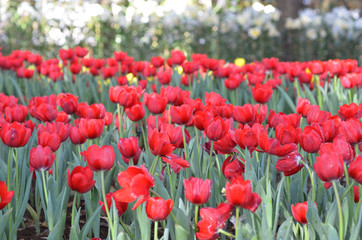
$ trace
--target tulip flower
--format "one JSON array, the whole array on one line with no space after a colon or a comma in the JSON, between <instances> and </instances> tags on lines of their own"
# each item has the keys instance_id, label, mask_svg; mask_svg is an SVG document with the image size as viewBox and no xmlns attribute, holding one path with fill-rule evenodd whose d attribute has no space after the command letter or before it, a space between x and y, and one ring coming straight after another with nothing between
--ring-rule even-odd
<instances>
[{"instance_id":1,"label":"tulip flower","mask_svg":"<svg viewBox=\"0 0 362 240\"><path fill-rule=\"evenodd\" d=\"M183 180L185 192L185 196L187 200L194 204L199 205L206 203L210 197L212 186L212 181L209 179L203 180L199 178L189 177L188 181L185 179Z\"/></svg>"},{"instance_id":2,"label":"tulip flower","mask_svg":"<svg viewBox=\"0 0 362 240\"><path fill-rule=\"evenodd\" d=\"M7 187L5 182L4 181L0 181L0 210L1 210L6 207L7 203L8 205L12 199L13 195L14 195L14 191L7 191Z\"/></svg>"},{"instance_id":3,"label":"tulip flower","mask_svg":"<svg viewBox=\"0 0 362 240\"><path fill-rule=\"evenodd\" d=\"M89 166L84 167L80 166L78 166L74 168L72 172L70 171L72 170L68 169L68 184L71 189L80 193L85 193L91 190L94 186L96 182L93 178L93 172L90 168Z\"/></svg>"},{"instance_id":4,"label":"tulip flower","mask_svg":"<svg viewBox=\"0 0 362 240\"><path fill-rule=\"evenodd\" d=\"M83 136L80 131L78 127L72 127L70 130L69 135L71 142L76 145L85 143L87 139L84 137Z\"/></svg>"},{"instance_id":5,"label":"tulip flower","mask_svg":"<svg viewBox=\"0 0 362 240\"><path fill-rule=\"evenodd\" d=\"M94 139L99 137L103 132L105 124L105 120L103 119L87 119L81 118L79 125L79 129L81 133L85 138L90 139Z\"/></svg>"},{"instance_id":6,"label":"tulip flower","mask_svg":"<svg viewBox=\"0 0 362 240\"><path fill-rule=\"evenodd\" d=\"M244 166L245 161L244 159L238 158L234 156L230 156L224 160L222 167L222 172L227 180L230 181L231 181L235 178L236 178L243 175L242 174L245 172L245 164Z\"/></svg>"},{"instance_id":7,"label":"tulip flower","mask_svg":"<svg viewBox=\"0 0 362 240\"><path fill-rule=\"evenodd\" d=\"M161 114L166 109L167 103L168 102L166 97L161 97L163 96L156 94L158 93L150 93L152 94L145 93L144 96L143 101L144 103L147 107L150 112L154 114Z\"/></svg>"},{"instance_id":8,"label":"tulip flower","mask_svg":"<svg viewBox=\"0 0 362 240\"><path fill-rule=\"evenodd\" d=\"M169 155L174 150L174 146L170 143L170 139L168 135L166 133L160 132L155 129L153 131L152 128L149 132L148 137L150 152L151 150L152 154L156 156L161 155Z\"/></svg>"},{"instance_id":9,"label":"tulip flower","mask_svg":"<svg viewBox=\"0 0 362 240\"><path fill-rule=\"evenodd\" d=\"M90 145L87 150L83 152L81 152L81 154L85 159L89 166L92 171L108 171L113 167L115 159L115 153L112 146L108 145L103 145L105 146L100 147L97 145Z\"/></svg>"},{"instance_id":10,"label":"tulip flower","mask_svg":"<svg viewBox=\"0 0 362 240\"><path fill-rule=\"evenodd\" d=\"M358 155L350 164L349 168L348 169L348 173L350 177L354 179L354 180L360 184L362 184L362 155Z\"/></svg>"},{"instance_id":11,"label":"tulip flower","mask_svg":"<svg viewBox=\"0 0 362 240\"><path fill-rule=\"evenodd\" d=\"M147 199L146 204L146 213L148 217L149 218L154 221L161 221L167 218L167 217L170 213L173 207L173 200L171 199L165 200L160 197L152 197Z\"/></svg>"},{"instance_id":12,"label":"tulip flower","mask_svg":"<svg viewBox=\"0 0 362 240\"><path fill-rule=\"evenodd\" d=\"M128 163L129 160L128 159L136 157L141 151L140 147L138 145L138 138L136 138L132 136L133 137L127 138L120 138L118 144L118 148L120 152L122 155L123 160ZM135 160L134 163L136 164Z\"/></svg>"},{"instance_id":13,"label":"tulip flower","mask_svg":"<svg viewBox=\"0 0 362 240\"><path fill-rule=\"evenodd\" d=\"M126 202L128 203L137 200L132 210L136 209L140 205L148 199L149 195L149 191L151 187L155 186L155 181L152 175L148 171L144 165L140 167L132 166L128 167L125 171L119 173L117 177L118 183L123 188L119 190L114 193L113 198L117 201L122 202Z\"/></svg>"},{"instance_id":14,"label":"tulip flower","mask_svg":"<svg viewBox=\"0 0 362 240\"><path fill-rule=\"evenodd\" d=\"M280 171L284 173L284 176L290 176L295 174L301 170L304 166L299 160L304 160L300 154L296 152L293 152L279 159L275 167L278 171Z\"/></svg>"},{"instance_id":15,"label":"tulip flower","mask_svg":"<svg viewBox=\"0 0 362 240\"><path fill-rule=\"evenodd\" d=\"M54 133L44 132L40 132L42 133L38 134L38 144L44 147L46 146L50 147L53 152L56 152L59 148L61 144L61 140L58 134Z\"/></svg>"},{"instance_id":16,"label":"tulip flower","mask_svg":"<svg viewBox=\"0 0 362 240\"><path fill-rule=\"evenodd\" d=\"M311 106L310 101L308 99L298 98L298 100L296 110L297 113L302 115L303 117L307 117L309 110Z\"/></svg>"},{"instance_id":17,"label":"tulip flower","mask_svg":"<svg viewBox=\"0 0 362 240\"><path fill-rule=\"evenodd\" d=\"M323 181L328 182L339 179L343 176L344 164L342 156L339 153L335 152L329 152L316 157L316 162L314 165L314 169L318 177Z\"/></svg>"},{"instance_id":18,"label":"tulip flower","mask_svg":"<svg viewBox=\"0 0 362 240\"><path fill-rule=\"evenodd\" d=\"M57 102L67 114L72 114L76 112L78 104L78 97L73 95L74 94L66 93L59 93L57 97Z\"/></svg>"},{"instance_id":19,"label":"tulip flower","mask_svg":"<svg viewBox=\"0 0 362 240\"><path fill-rule=\"evenodd\" d=\"M128 204L127 202L119 202L115 200L115 205L118 213L118 217L122 216L125 211L127 210ZM111 208L112 202L112 198L114 201L113 194L114 193L108 193L106 196L107 205L109 209L108 210ZM99 205L103 206L102 207L102 211L106 214L106 211L104 202L100 201L99 200Z\"/></svg>"},{"instance_id":20,"label":"tulip flower","mask_svg":"<svg viewBox=\"0 0 362 240\"><path fill-rule=\"evenodd\" d=\"M263 104L267 102L271 99L273 92L273 90L271 86L265 84L257 83L253 89L252 87L252 94L255 101L259 103Z\"/></svg>"},{"instance_id":21,"label":"tulip flower","mask_svg":"<svg viewBox=\"0 0 362 240\"><path fill-rule=\"evenodd\" d=\"M220 117L214 117L214 118L207 122L205 122L205 132L208 138L213 141L216 141L224 137L228 133L229 129L229 125Z\"/></svg>"},{"instance_id":22,"label":"tulip flower","mask_svg":"<svg viewBox=\"0 0 362 240\"><path fill-rule=\"evenodd\" d=\"M358 119L361 118L362 114L362 112L358 105L356 103L352 103L348 105L346 104L342 105L338 111L338 113L344 121L350 118L354 118Z\"/></svg>"},{"instance_id":23,"label":"tulip flower","mask_svg":"<svg viewBox=\"0 0 362 240\"><path fill-rule=\"evenodd\" d=\"M255 193L252 192L252 189L251 184L249 180L245 181L244 181L242 177L237 177L231 181L231 183L227 182L226 185L226 197L229 203L237 207L241 207L245 209L247 209L253 212L255 212L261 202L261 198L260 198L259 194Z\"/></svg>"},{"instance_id":24,"label":"tulip flower","mask_svg":"<svg viewBox=\"0 0 362 240\"><path fill-rule=\"evenodd\" d=\"M30 166L36 171L45 171L49 170L52 166L55 159L55 155L52 151L50 147L46 146L45 148L39 145L35 148L30 149L30 155L29 160Z\"/></svg>"},{"instance_id":25,"label":"tulip flower","mask_svg":"<svg viewBox=\"0 0 362 240\"><path fill-rule=\"evenodd\" d=\"M200 211L200 215L202 219L198 222L197 226L198 232L196 232L196 238L199 240L215 240L219 238L219 233L225 226L227 220L230 216L233 210L233 206L227 203L221 203L215 208L202 208Z\"/></svg>"},{"instance_id":26,"label":"tulip flower","mask_svg":"<svg viewBox=\"0 0 362 240\"><path fill-rule=\"evenodd\" d=\"M349 119L341 122L338 129L338 133L342 135L347 139L345 140L351 144L355 144L360 142L361 140L362 142L362 123L357 119L351 118Z\"/></svg>"},{"instance_id":27,"label":"tulip flower","mask_svg":"<svg viewBox=\"0 0 362 240\"><path fill-rule=\"evenodd\" d=\"M22 105L16 105L12 107L6 107L5 110L5 117L7 122L12 122L16 121L19 122L24 122L27 116L27 111L28 113L27 107Z\"/></svg>"},{"instance_id":28,"label":"tulip flower","mask_svg":"<svg viewBox=\"0 0 362 240\"><path fill-rule=\"evenodd\" d=\"M357 203L358 203L360 198L359 195L359 186L353 186L354 198L354 202Z\"/></svg>"},{"instance_id":29,"label":"tulip flower","mask_svg":"<svg viewBox=\"0 0 362 240\"><path fill-rule=\"evenodd\" d=\"M299 134L299 142L304 151L308 152L309 153L314 153L318 151L320 147L324 140L318 128L311 126L306 126L303 130L303 132Z\"/></svg>"},{"instance_id":30,"label":"tulip flower","mask_svg":"<svg viewBox=\"0 0 362 240\"><path fill-rule=\"evenodd\" d=\"M308 202L304 202L302 203L298 203L294 205L292 203L291 208L292 214L295 220L298 222L302 224L306 224L308 223L306 215L307 215L308 206Z\"/></svg>"},{"instance_id":31,"label":"tulip flower","mask_svg":"<svg viewBox=\"0 0 362 240\"><path fill-rule=\"evenodd\" d=\"M178 107L176 106L171 106L170 110L171 120L174 123L181 125L187 124L191 119L193 111L193 109L190 105L186 104L184 104Z\"/></svg>"},{"instance_id":32,"label":"tulip flower","mask_svg":"<svg viewBox=\"0 0 362 240\"><path fill-rule=\"evenodd\" d=\"M4 144L10 147L22 147L26 145L30 138L31 134L32 131L24 125L17 122L9 123L5 122L2 126L0 130L0 136Z\"/></svg>"},{"instance_id":33,"label":"tulip flower","mask_svg":"<svg viewBox=\"0 0 362 240\"><path fill-rule=\"evenodd\" d=\"M253 121L256 117L257 112L254 109L251 104L246 104L242 106L234 106L233 111L233 116L234 120L238 122L244 124Z\"/></svg>"}]
</instances>

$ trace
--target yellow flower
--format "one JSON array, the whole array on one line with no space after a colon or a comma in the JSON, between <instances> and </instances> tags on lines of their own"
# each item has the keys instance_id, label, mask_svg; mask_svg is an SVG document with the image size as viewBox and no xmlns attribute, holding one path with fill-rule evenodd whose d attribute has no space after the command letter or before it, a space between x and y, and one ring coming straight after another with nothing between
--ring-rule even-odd
<instances>
[{"instance_id":1,"label":"yellow flower","mask_svg":"<svg viewBox=\"0 0 362 240\"><path fill-rule=\"evenodd\" d=\"M237 58L234 60L234 64L239 67L241 67L245 65L246 61L244 58Z\"/></svg>"},{"instance_id":2,"label":"yellow flower","mask_svg":"<svg viewBox=\"0 0 362 240\"><path fill-rule=\"evenodd\" d=\"M132 84L137 82L137 78L135 77L134 76L132 73L128 73L126 76L129 83Z\"/></svg>"}]
</instances>

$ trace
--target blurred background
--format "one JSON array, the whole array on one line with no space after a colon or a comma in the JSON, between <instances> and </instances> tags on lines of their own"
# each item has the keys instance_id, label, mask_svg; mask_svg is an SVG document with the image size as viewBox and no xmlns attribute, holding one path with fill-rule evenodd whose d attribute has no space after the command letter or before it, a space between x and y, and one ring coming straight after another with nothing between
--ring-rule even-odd
<instances>
[{"instance_id":1,"label":"blurred background","mask_svg":"<svg viewBox=\"0 0 362 240\"><path fill-rule=\"evenodd\" d=\"M137 60L147 60L156 55L168 56L171 49L180 49L188 53L204 53L211 57L232 61L236 58L243 57L248 61L259 60L265 57L277 57L283 60L296 60L303 61L315 59L325 60L338 58L342 59L353 58L362 63L362 0L285 0L271 1L199 0L131 0L62 0L58 1L46 0L0 0L0 46L4 55L15 49L30 50L48 57L56 57L59 49L73 47L78 45L89 48L93 57L112 57L114 51L124 51Z\"/></svg>"}]
</instances>

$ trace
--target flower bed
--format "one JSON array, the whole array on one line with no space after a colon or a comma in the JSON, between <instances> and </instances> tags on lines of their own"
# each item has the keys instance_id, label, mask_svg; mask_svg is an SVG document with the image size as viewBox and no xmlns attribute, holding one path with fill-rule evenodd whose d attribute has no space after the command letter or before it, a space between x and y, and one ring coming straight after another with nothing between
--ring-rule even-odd
<instances>
[{"instance_id":1,"label":"flower bed","mask_svg":"<svg viewBox=\"0 0 362 240\"><path fill-rule=\"evenodd\" d=\"M355 60L338 60L303 62L280 62L274 58L246 64L240 59L235 64L194 53L188 61L183 51L173 50L169 58L154 57L149 61L135 61L124 52L115 52L113 58L101 59L85 58L88 50L78 47L59 51L60 59L45 59L28 51L14 51L8 56L0 56L0 121L1 125L0 170L0 235L2 239L13 239L27 231L36 231L32 238L46 236L50 239L85 239L94 238L123 239L218 239L321 238L359 239L362 219L361 197L362 137L362 78L361 69Z\"/></svg>"}]
</instances>

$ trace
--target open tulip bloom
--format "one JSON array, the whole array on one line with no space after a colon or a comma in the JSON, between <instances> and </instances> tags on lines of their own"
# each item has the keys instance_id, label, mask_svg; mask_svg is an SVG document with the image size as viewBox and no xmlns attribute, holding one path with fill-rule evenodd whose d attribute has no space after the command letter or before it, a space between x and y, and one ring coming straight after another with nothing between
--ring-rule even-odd
<instances>
[{"instance_id":1,"label":"open tulip bloom","mask_svg":"<svg viewBox=\"0 0 362 240\"><path fill-rule=\"evenodd\" d=\"M0 239L23 238L25 233L35 233L28 238L36 239L47 236L51 239L159 239L196 239L200 240L225 239L329 239L336 236L340 239L360 239L362 223L362 66L354 59L301 62L286 62L276 58L266 58L247 63L241 58L234 63L202 54L186 54L180 50L172 50L169 55L137 60L122 50L98 59L89 48L60 49L57 58L46 59L30 51L16 50L5 56L9 49L3 48L0 56Z\"/></svg>"}]
</instances>

